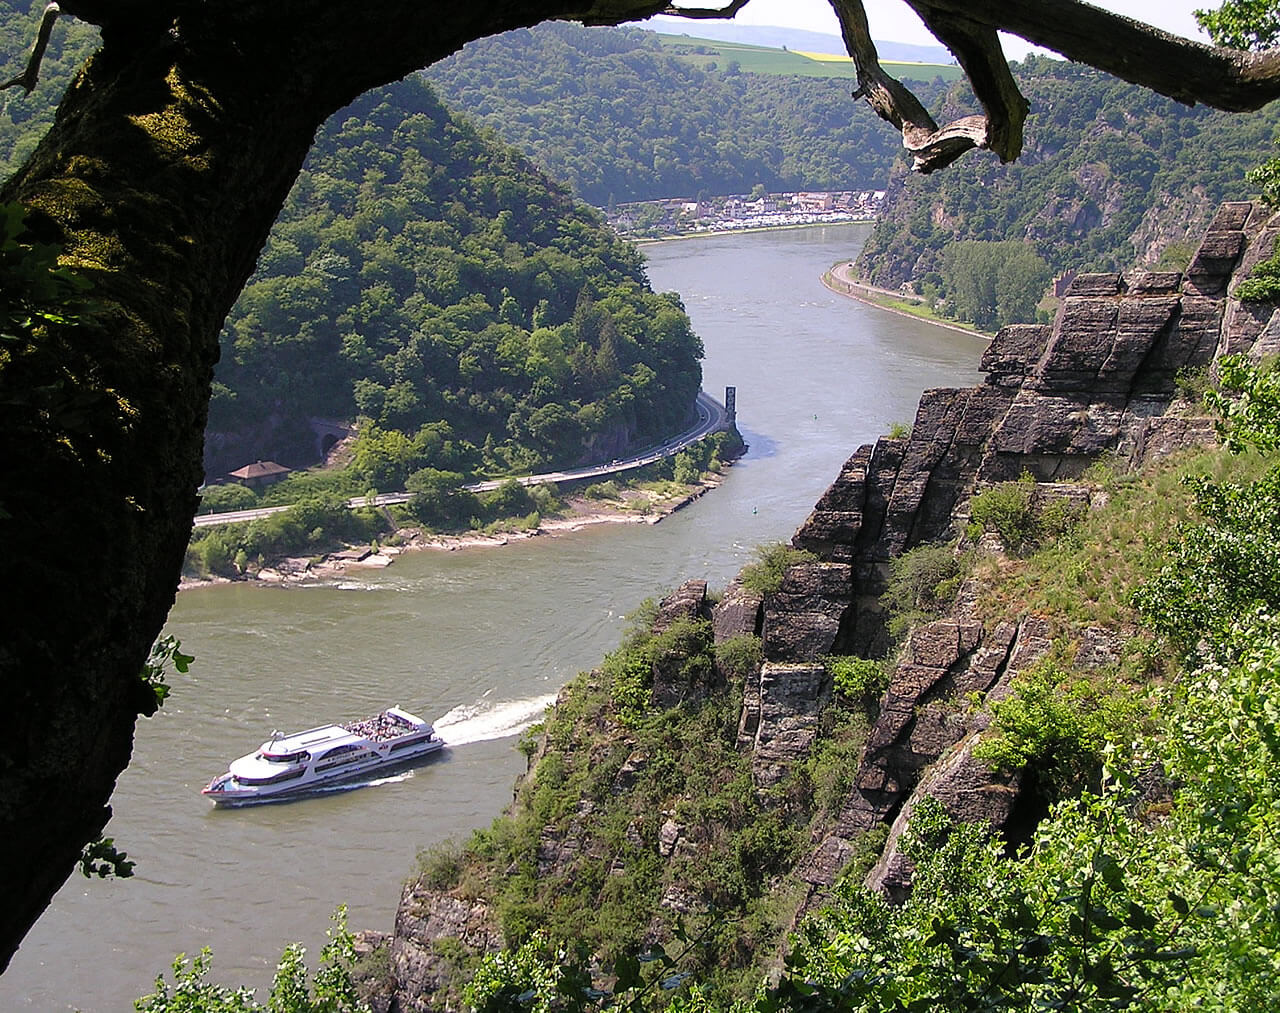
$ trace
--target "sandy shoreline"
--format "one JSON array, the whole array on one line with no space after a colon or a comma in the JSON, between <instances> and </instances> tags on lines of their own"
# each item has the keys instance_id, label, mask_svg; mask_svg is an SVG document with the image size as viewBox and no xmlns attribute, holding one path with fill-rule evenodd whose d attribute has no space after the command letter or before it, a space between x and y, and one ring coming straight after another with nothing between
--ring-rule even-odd
<instances>
[{"instance_id":1,"label":"sandy shoreline","mask_svg":"<svg viewBox=\"0 0 1280 1013\"><path fill-rule=\"evenodd\" d=\"M572 498L566 503L571 512L566 516L543 520L535 530L488 533L474 531L453 535L426 533L416 528L401 529L395 533L402 539L397 545L350 547L317 557L288 557L276 560L256 573L248 573L236 578L219 577L203 578L181 577L179 591L236 583L275 585L294 585L330 581L351 570L383 568L392 564L397 556L416 551L454 551L497 548L519 541L556 536L603 524L656 524L721 484L723 475L710 474L684 496L654 503L647 514L617 506L611 507L583 498Z\"/></svg>"}]
</instances>

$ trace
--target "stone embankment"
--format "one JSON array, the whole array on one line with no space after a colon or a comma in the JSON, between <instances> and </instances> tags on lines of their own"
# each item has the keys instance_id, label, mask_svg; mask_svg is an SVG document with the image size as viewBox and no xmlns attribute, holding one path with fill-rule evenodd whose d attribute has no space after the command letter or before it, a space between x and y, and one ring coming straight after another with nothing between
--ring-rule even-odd
<instances>
[{"instance_id":1,"label":"stone embankment","mask_svg":"<svg viewBox=\"0 0 1280 1013\"><path fill-rule=\"evenodd\" d=\"M1002 329L983 357L986 383L967 389L927 391L908 437L876 441L855 451L792 540L817 558L788 570L780 590L762 600L734 583L710 613L717 643L747 631L762 635L764 662L745 680L738 746L750 755L754 783L764 792L807 756L822 732L833 689L821 659L830 654L878 655L887 642L879 604L890 560L919 544L948 537L966 517L968 498L989 485L1031 473L1042 497L1087 496L1080 486L1065 485L1105 454L1136 464L1214 439L1212 424L1178 396L1178 373L1205 369L1221 354L1246 350L1258 355L1280 352L1280 313L1231 299L1232 283L1273 250L1278 231L1252 204L1223 205L1185 273L1087 274L1075 279L1052 326L1019 326ZM796 871L809 888L796 913L816 904L846 866L862 834L888 825L887 844L867 883L897 898L909 892L912 869L895 845L916 803L928 794L961 820L987 820L1018 840L1034 825L1034 805L1017 775L997 775L973 756L973 748L991 719L989 705L1007 691L1012 678L1050 651L1053 631L1040 616L1012 617L987 629L972 612L973 589L962 589L954 615L915 628L896 662L845 798ZM481 951L501 942L483 903L409 885L390 945L395 1010L425 1009L441 972L438 939L451 936ZM1078 633L1076 665L1105 665L1116 660L1122 640L1110 631L1094 629ZM662 622L680 615L708 615L705 582L691 582L663 603ZM711 689L655 674L655 700L672 704ZM676 847L681 828L664 828L658 852ZM575 853L572 840L556 840L557 853Z\"/></svg>"}]
</instances>

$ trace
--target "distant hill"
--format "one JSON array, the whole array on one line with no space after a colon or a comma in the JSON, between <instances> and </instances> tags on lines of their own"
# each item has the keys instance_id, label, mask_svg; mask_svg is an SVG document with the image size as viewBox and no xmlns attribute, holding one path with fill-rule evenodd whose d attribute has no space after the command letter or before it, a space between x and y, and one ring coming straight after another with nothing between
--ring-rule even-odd
<instances>
[{"instance_id":1,"label":"distant hill","mask_svg":"<svg viewBox=\"0 0 1280 1013\"><path fill-rule=\"evenodd\" d=\"M678 35L659 34L658 38L667 52L704 69L737 68L740 72L805 77L841 78L852 82L856 76L854 63L847 53L838 54L763 46ZM906 63L883 60L882 67L889 73L905 81L959 80L962 76L961 68L955 64L925 63Z\"/></svg>"},{"instance_id":2,"label":"distant hill","mask_svg":"<svg viewBox=\"0 0 1280 1013\"><path fill-rule=\"evenodd\" d=\"M900 134L878 119L865 103L852 101L847 79L748 73L746 60L703 54L699 61L679 58L664 48L657 34L635 28L588 28L558 21L469 43L461 52L424 71L449 105L493 129L505 140L524 150L553 177L570 184L581 197L599 206L640 200L747 192L760 183L769 191L882 189L900 146ZM940 98L947 85L930 81L916 89L927 103ZM775 58L805 58L775 50L759 50Z\"/></svg>"},{"instance_id":3,"label":"distant hill","mask_svg":"<svg viewBox=\"0 0 1280 1013\"><path fill-rule=\"evenodd\" d=\"M809 52L848 55L843 40L837 35L785 27L748 25L712 19L693 21L686 18L659 15L637 24L641 28L672 35L687 35L728 42ZM922 63L951 64L955 58L944 46L922 45L876 40L875 44L882 60Z\"/></svg>"}]
</instances>

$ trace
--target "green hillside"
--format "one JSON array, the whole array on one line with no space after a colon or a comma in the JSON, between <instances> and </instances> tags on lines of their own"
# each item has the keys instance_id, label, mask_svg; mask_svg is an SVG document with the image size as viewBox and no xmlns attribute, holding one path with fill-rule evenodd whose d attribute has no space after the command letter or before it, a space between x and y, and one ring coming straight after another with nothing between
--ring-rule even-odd
<instances>
[{"instance_id":1,"label":"green hillside","mask_svg":"<svg viewBox=\"0 0 1280 1013\"><path fill-rule=\"evenodd\" d=\"M946 249L957 242L1017 240L1028 243L1052 270L1117 270L1154 261L1168 248L1176 266L1177 248L1199 234L1220 202L1252 196L1243 174L1268 155L1280 123L1280 108L1273 106L1248 115L1233 115L1182 105L1087 68L1047 58L1030 58L1014 70L1031 104L1024 154L1015 165L1003 165L990 153L974 152L944 172L921 176L908 173L904 162L897 165L883 214L858 263L869 281L892 289L909 282L935 286L935 295L946 298L944 259ZM968 94L956 87L946 98L953 115L972 110Z\"/></svg>"},{"instance_id":2,"label":"green hillside","mask_svg":"<svg viewBox=\"0 0 1280 1013\"><path fill-rule=\"evenodd\" d=\"M209 429L234 434L285 418L304 443L306 417L366 417L381 427L418 435L426 447L416 465L499 472L528 470L610 453L591 441L608 434L614 445L674 430L689 412L700 383L701 347L677 299L650 292L638 253L607 231L596 214L536 172L523 157L447 112L421 77L365 95L326 124L265 246L256 272L226 321Z\"/></svg>"},{"instance_id":3,"label":"green hillside","mask_svg":"<svg viewBox=\"0 0 1280 1013\"><path fill-rule=\"evenodd\" d=\"M853 101L839 65L780 51L747 46L727 61L716 42L701 47L717 53L674 55L654 33L632 28L589 28L558 21L477 41L425 71L447 104L487 126L531 156L552 177L570 184L580 197L598 206L642 200L749 192L758 183L770 191L881 189L901 145L898 133L877 118L865 103ZM815 76L747 72L749 54L802 67ZM947 85L930 81L918 88L927 102L939 98ZM679 36L681 46L699 44Z\"/></svg>"}]
</instances>

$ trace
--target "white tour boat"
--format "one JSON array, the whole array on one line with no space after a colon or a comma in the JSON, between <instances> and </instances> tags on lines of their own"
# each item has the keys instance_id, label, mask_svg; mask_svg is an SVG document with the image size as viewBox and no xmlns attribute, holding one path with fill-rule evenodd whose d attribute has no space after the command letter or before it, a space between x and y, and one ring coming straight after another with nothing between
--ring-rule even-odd
<instances>
[{"instance_id":1,"label":"white tour boat","mask_svg":"<svg viewBox=\"0 0 1280 1013\"><path fill-rule=\"evenodd\" d=\"M397 707L392 707L368 719L344 724L334 724L286 735L275 734L256 751L231 762L228 771L212 780L202 791L218 805L238 805L275 800L303 794L322 786L363 776L382 769L401 765L442 749L444 744L429 723Z\"/></svg>"}]
</instances>

